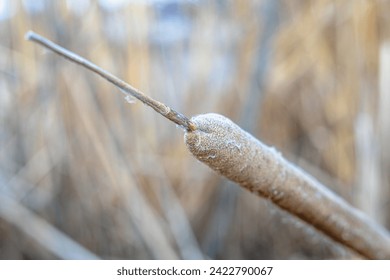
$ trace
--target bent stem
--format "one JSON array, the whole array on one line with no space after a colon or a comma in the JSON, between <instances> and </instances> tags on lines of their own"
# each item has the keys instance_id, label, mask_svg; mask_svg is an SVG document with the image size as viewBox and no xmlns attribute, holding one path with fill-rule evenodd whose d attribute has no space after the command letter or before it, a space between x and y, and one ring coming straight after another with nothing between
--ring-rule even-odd
<instances>
[{"instance_id":1,"label":"bent stem","mask_svg":"<svg viewBox=\"0 0 390 280\"><path fill-rule=\"evenodd\" d=\"M119 88L126 93L134 97L153 109L160 114L169 120L184 128L189 132L197 130L195 124L189 120L186 116L174 110L163 103L151 98L129 84L84 58L62 47L42 36L31 31L30 31L25 34L25 39L35 42L69 60L84 67L85 68L94 72Z\"/></svg>"}]
</instances>

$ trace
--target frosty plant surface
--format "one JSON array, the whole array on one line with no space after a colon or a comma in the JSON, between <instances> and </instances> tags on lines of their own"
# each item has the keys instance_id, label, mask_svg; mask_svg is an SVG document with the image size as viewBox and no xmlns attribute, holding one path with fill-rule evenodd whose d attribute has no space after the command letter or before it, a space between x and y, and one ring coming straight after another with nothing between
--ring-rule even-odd
<instances>
[{"instance_id":1,"label":"frosty plant surface","mask_svg":"<svg viewBox=\"0 0 390 280\"><path fill-rule=\"evenodd\" d=\"M87 60L63 48L43 37L31 31L26 34L26 39L33 41L80 65L98 74L116 86L125 94L128 101L133 97L141 101L166 118L185 129L185 142L190 152L200 161L204 163L217 172L259 196L269 199L276 205L308 223L336 241L348 247L366 258L375 259L390 259L390 235L386 230L372 221L361 212L353 207L305 172L283 158L276 150L265 145L227 118L217 114L206 114L195 116L190 119L160 102L149 97L125 82Z\"/></svg>"},{"instance_id":2,"label":"frosty plant surface","mask_svg":"<svg viewBox=\"0 0 390 280\"><path fill-rule=\"evenodd\" d=\"M274 204L305 221L332 238L368 258L375 259L390 259L390 238L387 231L367 218L364 214L351 206L346 202L305 172L284 159L278 151L265 145L227 118L217 114L205 114L193 117L191 121L196 125L197 130L185 133L185 141L188 148L195 157L219 173L254 193L271 200Z\"/></svg>"}]
</instances>

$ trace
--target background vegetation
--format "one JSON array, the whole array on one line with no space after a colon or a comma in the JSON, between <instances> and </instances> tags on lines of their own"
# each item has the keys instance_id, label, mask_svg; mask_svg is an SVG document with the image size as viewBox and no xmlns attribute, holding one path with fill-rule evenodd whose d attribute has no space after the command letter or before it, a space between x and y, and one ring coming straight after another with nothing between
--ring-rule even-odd
<instances>
[{"instance_id":1,"label":"background vegetation","mask_svg":"<svg viewBox=\"0 0 390 280\"><path fill-rule=\"evenodd\" d=\"M308 171L378 222L390 228L389 202L390 164L390 44L390 0L310 0L179 1L175 0L121 1L68 0L64 1L26 0L22 1L0 0L0 203L11 197L15 203L0 208L0 259L49 259L69 256L59 253L66 236L83 248L104 259L169 259L173 258L250 259L305 259L354 258L358 257L271 204L228 182L191 157L183 142L183 132L139 102L128 104L119 91L102 79L25 40L24 33L31 29L102 66L154 98L162 101L188 116L209 112L224 114L266 143L281 150L285 156ZM83 250L75 250L75 259L88 257Z\"/></svg>"}]
</instances>

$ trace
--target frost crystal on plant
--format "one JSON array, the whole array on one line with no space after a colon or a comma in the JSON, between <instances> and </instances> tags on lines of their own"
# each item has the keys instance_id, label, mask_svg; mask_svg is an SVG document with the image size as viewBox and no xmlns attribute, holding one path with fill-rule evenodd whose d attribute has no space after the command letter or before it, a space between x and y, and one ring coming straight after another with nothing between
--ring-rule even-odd
<instances>
[{"instance_id":1,"label":"frost crystal on plant","mask_svg":"<svg viewBox=\"0 0 390 280\"><path fill-rule=\"evenodd\" d=\"M136 99L130 95L128 94L126 94L125 99L129 104L133 104L136 103Z\"/></svg>"}]
</instances>

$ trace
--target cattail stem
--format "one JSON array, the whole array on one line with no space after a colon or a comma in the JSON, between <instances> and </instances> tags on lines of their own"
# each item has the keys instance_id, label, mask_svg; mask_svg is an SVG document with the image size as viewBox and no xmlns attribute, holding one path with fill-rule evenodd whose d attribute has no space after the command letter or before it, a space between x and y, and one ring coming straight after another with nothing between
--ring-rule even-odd
<instances>
[{"instance_id":1,"label":"cattail stem","mask_svg":"<svg viewBox=\"0 0 390 280\"><path fill-rule=\"evenodd\" d=\"M305 172L285 160L275 149L268 147L225 117L215 114L206 114L194 117L190 120L197 126L197 130L185 133L185 141L188 148L195 157L206 164L214 170L252 192L262 197L270 199L274 204L305 221L335 240L367 258L374 259L390 259L390 236L386 230L369 219L361 212L351 206L346 202Z\"/></svg>"},{"instance_id":2,"label":"cattail stem","mask_svg":"<svg viewBox=\"0 0 390 280\"><path fill-rule=\"evenodd\" d=\"M153 99L151 97L147 96L137 89L105 70L96 65L84 58L66 49L43 37L31 31L28 31L25 36L26 39L37 43L67 59L88 69L94 72L107 80L122 90L126 93L131 95L152 108L157 112L166 118L189 131L194 131L196 128L194 124L185 116L169 107L163 103Z\"/></svg>"}]
</instances>

